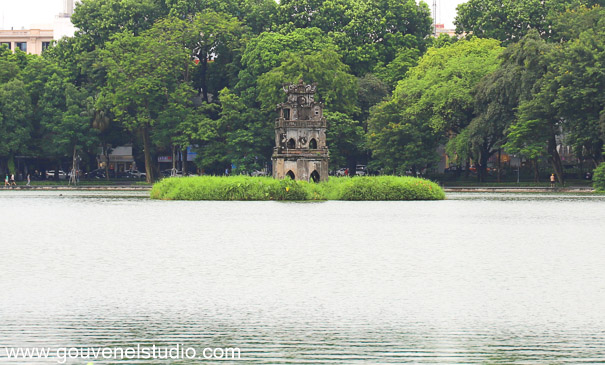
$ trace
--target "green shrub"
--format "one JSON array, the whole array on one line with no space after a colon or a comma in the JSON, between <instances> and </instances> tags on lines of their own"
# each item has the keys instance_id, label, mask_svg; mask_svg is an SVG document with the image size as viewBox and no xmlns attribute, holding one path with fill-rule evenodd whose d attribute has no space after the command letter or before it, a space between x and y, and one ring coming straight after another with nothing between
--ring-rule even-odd
<instances>
[{"instance_id":1,"label":"green shrub","mask_svg":"<svg viewBox=\"0 0 605 365\"><path fill-rule=\"evenodd\" d=\"M294 181L289 179L279 180L268 177L257 177L239 176L225 177L204 176L200 177L185 177L164 179L154 185L151 192L151 198L155 199L176 200L285 200L292 201L315 200L438 200L446 198L443 190L436 184L427 180L408 177L383 176L377 177L332 178L328 181L317 184L303 181Z\"/></svg>"},{"instance_id":2,"label":"green shrub","mask_svg":"<svg viewBox=\"0 0 605 365\"><path fill-rule=\"evenodd\" d=\"M594 170L593 175L593 187L596 191L601 192L605 192L605 163L602 163Z\"/></svg>"},{"instance_id":3,"label":"green shrub","mask_svg":"<svg viewBox=\"0 0 605 365\"><path fill-rule=\"evenodd\" d=\"M379 201L402 200L440 200L446 198L443 190L436 184L427 180L410 177L380 176L376 177L356 177L345 180L337 190L337 200L368 200Z\"/></svg>"},{"instance_id":4,"label":"green shrub","mask_svg":"<svg viewBox=\"0 0 605 365\"><path fill-rule=\"evenodd\" d=\"M154 185L151 191L151 198L155 199L176 200L309 200L307 182L288 180L276 180L272 178L262 177L235 176L230 177L203 176L199 177L184 177L164 179Z\"/></svg>"}]
</instances>

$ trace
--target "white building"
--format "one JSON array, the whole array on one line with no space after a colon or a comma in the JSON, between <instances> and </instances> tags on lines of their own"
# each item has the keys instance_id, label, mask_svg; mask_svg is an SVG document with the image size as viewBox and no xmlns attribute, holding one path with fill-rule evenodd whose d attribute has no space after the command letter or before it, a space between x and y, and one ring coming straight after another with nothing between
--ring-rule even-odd
<instances>
[{"instance_id":1,"label":"white building","mask_svg":"<svg viewBox=\"0 0 605 365\"><path fill-rule=\"evenodd\" d=\"M0 45L5 45L11 50L19 49L27 53L40 55L46 48L48 48L53 40L58 40L66 36L71 38L75 33L76 29L71 22L71 16L74 10L74 0L64 0L62 12L55 16L53 24L33 24L30 29L8 30L0 30Z\"/></svg>"},{"instance_id":2,"label":"white building","mask_svg":"<svg viewBox=\"0 0 605 365\"><path fill-rule=\"evenodd\" d=\"M55 18L53 25L54 35L53 33L54 40L58 40L65 36L72 37L75 33L76 29L71 21L71 16L74 10L74 0L64 0L63 8L63 12L58 14Z\"/></svg>"}]
</instances>

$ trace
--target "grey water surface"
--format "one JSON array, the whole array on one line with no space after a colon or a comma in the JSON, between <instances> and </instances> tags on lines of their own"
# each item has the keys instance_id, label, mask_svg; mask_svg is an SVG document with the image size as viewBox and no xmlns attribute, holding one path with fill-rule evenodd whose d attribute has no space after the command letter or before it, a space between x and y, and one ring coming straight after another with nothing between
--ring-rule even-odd
<instances>
[{"instance_id":1,"label":"grey water surface","mask_svg":"<svg viewBox=\"0 0 605 365\"><path fill-rule=\"evenodd\" d=\"M450 194L445 202L332 202L310 203L252 202L181 202L148 200L146 192L80 192L0 191L0 364L56 364L58 359L8 360L6 347L84 348L94 346L168 346L240 348L242 363L274 364L427 363L577 364L605 362L605 196L544 194ZM210 360L95 360L93 364L198 364ZM87 360L71 360L66 363L87 364Z\"/></svg>"}]
</instances>

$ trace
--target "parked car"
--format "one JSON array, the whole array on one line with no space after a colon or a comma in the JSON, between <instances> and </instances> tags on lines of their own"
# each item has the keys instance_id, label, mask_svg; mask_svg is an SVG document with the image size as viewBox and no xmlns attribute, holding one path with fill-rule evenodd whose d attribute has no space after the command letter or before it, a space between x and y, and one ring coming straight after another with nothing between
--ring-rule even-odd
<instances>
[{"instance_id":1,"label":"parked car","mask_svg":"<svg viewBox=\"0 0 605 365\"><path fill-rule=\"evenodd\" d=\"M55 177L55 170L47 170L46 173L46 178L49 179L54 179ZM63 170L59 170L58 172L58 176L60 180L64 180L67 179L67 172L66 174Z\"/></svg>"},{"instance_id":2,"label":"parked car","mask_svg":"<svg viewBox=\"0 0 605 365\"><path fill-rule=\"evenodd\" d=\"M140 179L144 179L146 178L146 174L145 172L141 172L138 170L129 170L128 172L133 176L136 178Z\"/></svg>"},{"instance_id":3,"label":"parked car","mask_svg":"<svg viewBox=\"0 0 605 365\"><path fill-rule=\"evenodd\" d=\"M95 169L85 174L85 177L88 179L105 179L106 177L106 173L105 169Z\"/></svg>"},{"instance_id":4,"label":"parked car","mask_svg":"<svg viewBox=\"0 0 605 365\"><path fill-rule=\"evenodd\" d=\"M346 176L346 173L347 169L345 168L341 168L337 170L336 169L335 176L341 177L344 176Z\"/></svg>"},{"instance_id":5,"label":"parked car","mask_svg":"<svg viewBox=\"0 0 605 365\"><path fill-rule=\"evenodd\" d=\"M173 170L171 169L165 169L160 172L163 177L169 177L173 176ZM183 176L183 172L180 170L176 170L174 176L177 177L181 177Z\"/></svg>"},{"instance_id":6,"label":"parked car","mask_svg":"<svg viewBox=\"0 0 605 365\"><path fill-rule=\"evenodd\" d=\"M264 170L255 170L250 173L250 176L256 177L259 176L266 176L268 175L266 171Z\"/></svg>"},{"instance_id":7,"label":"parked car","mask_svg":"<svg viewBox=\"0 0 605 365\"><path fill-rule=\"evenodd\" d=\"M363 176L367 175L367 169L366 165L356 165L356 176Z\"/></svg>"},{"instance_id":8,"label":"parked car","mask_svg":"<svg viewBox=\"0 0 605 365\"><path fill-rule=\"evenodd\" d=\"M116 173L116 178L125 179L137 179L138 177L133 174L129 171L121 171Z\"/></svg>"}]
</instances>

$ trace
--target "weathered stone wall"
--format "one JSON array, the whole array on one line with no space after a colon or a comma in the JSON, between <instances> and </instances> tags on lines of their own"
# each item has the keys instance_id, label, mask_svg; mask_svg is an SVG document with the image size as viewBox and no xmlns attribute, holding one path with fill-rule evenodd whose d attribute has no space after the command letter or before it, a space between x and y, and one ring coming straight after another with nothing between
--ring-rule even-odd
<instances>
[{"instance_id":1,"label":"weathered stone wall","mask_svg":"<svg viewBox=\"0 0 605 365\"><path fill-rule=\"evenodd\" d=\"M274 172L273 177L277 179L282 179L286 177L290 171L294 174L296 180L302 180L309 181L313 172L316 171L319 176L319 181L328 181L328 164L326 160L317 160L304 158L290 159L276 158L273 162Z\"/></svg>"}]
</instances>

